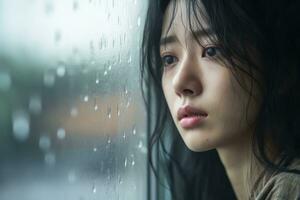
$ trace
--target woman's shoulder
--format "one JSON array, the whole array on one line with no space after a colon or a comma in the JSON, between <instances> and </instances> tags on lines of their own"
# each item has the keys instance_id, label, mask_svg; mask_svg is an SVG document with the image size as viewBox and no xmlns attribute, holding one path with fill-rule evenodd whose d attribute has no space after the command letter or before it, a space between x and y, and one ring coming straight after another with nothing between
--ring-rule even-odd
<instances>
[{"instance_id":1,"label":"woman's shoulder","mask_svg":"<svg viewBox=\"0 0 300 200\"><path fill-rule=\"evenodd\" d=\"M268 200L300 200L300 174L285 172L281 172L272 176L266 181L264 185L255 199L258 200L263 200L261 199ZM300 170L300 159L296 159L289 167L289 169L295 169Z\"/></svg>"}]
</instances>

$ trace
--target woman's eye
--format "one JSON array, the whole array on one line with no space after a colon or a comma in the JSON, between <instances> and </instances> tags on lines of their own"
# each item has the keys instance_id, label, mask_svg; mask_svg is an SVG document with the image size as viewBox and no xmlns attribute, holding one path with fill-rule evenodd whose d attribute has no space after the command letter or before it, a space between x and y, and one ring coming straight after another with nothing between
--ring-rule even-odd
<instances>
[{"instance_id":1,"label":"woman's eye","mask_svg":"<svg viewBox=\"0 0 300 200\"><path fill-rule=\"evenodd\" d=\"M211 47L204 48L202 55L202 57L212 57L216 56L219 52L218 48L214 46L209 46Z\"/></svg>"},{"instance_id":2,"label":"woman's eye","mask_svg":"<svg viewBox=\"0 0 300 200\"><path fill-rule=\"evenodd\" d=\"M173 56L169 55L165 55L167 56L163 56L162 59L163 66L167 66L173 64L175 62L177 62L177 58Z\"/></svg>"}]
</instances>

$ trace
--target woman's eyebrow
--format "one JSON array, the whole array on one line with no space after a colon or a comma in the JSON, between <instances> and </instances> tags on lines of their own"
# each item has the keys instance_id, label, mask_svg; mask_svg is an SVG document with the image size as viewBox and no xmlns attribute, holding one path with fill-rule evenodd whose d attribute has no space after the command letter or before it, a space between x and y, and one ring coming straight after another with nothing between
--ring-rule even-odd
<instances>
[{"instance_id":1,"label":"woman's eyebrow","mask_svg":"<svg viewBox=\"0 0 300 200\"><path fill-rule=\"evenodd\" d=\"M169 35L171 36L163 37L161 38L160 42L160 46L166 45L172 43L178 42L178 38L174 35ZM194 32L194 33L197 38L201 38L207 36L213 35L213 33L211 29L200 29L202 30L198 30ZM191 33L190 34L193 38L193 33Z\"/></svg>"}]
</instances>

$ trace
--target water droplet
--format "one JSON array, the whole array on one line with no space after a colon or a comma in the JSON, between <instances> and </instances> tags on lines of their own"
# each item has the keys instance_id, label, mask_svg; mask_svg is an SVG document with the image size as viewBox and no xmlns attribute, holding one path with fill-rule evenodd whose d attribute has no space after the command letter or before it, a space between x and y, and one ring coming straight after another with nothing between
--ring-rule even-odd
<instances>
[{"instance_id":1,"label":"water droplet","mask_svg":"<svg viewBox=\"0 0 300 200\"><path fill-rule=\"evenodd\" d=\"M63 140L65 138L66 134L65 129L61 128L60 127L57 131L57 138Z\"/></svg>"},{"instance_id":2,"label":"water droplet","mask_svg":"<svg viewBox=\"0 0 300 200\"><path fill-rule=\"evenodd\" d=\"M120 175L118 175L118 183L121 184L123 183L123 181Z\"/></svg>"},{"instance_id":3,"label":"water droplet","mask_svg":"<svg viewBox=\"0 0 300 200\"><path fill-rule=\"evenodd\" d=\"M110 120L111 116L111 108L109 108L111 107L107 108L107 115Z\"/></svg>"},{"instance_id":4,"label":"water droplet","mask_svg":"<svg viewBox=\"0 0 300 200\"><path fill-rule=\"evenodd\" d=\"M97 103L94 107L94 110L97 111L98 110L98 106Z\"/></svg>"},{"instance_id":5,"label":"water droplet","mask_svg":"<svg viewBox=\"0 0 300 200\"><path fill-rule=\"evenodd\" d=\"M124 166L127 167L127 161L128 163L127 158L128 157L126 157L124 162Z\"/></svg>"},{"instance_id":6,"label":"water droplet","mask_svg":"<svg viewBox=\"0 0 300 200\"><path fill-rule=\"evenodd\" d=\"M137 22L138 28L141 24L141 17L139 15Z\"/></svg>"},{"instance_id":7,"label":"water droplet","mask_svg":"<svg viewBox=\"0 0 300 200\"><path fill-rule=\"evenodd\" d=\"M97 152L97 147L94 147L93 150L95 152Z\"/></svg>"},{"instance_id":8,"label":"water droplet","mask_svg":"<svg viewBox=\"0 0 300 200\"><path fill-rule=\"evenodd\" d=\"M105 69L104 74L105 77L107 75L107 71Z\"/></svg>"},{"instance_id":9,"label":"water droplet","mask_svg":"<svg viewBox=\"0 0 300 200\"><path fill-rule=\"evenodd\" d=\"M94 194L97 192L97 188L96 188L95 184L93 184L92 191Z\"/></svg>"},{"instance_id":10,"label":"water droplet","mask_svg":"<svg viewBox=\"0 0 300 200\"><path fill-rule=\"evenodd\" d=\"M123 137L124 141L126 138L126 132L124 130Z\"/></svg>"},{"instance_id":11,"label":"water droplet","mask_svg":"<svg viewBox=\"0 0 300 200\"><path fill-rule=\"evenodd\" d=\"M11 77L9 73L7 72L0 72L0 90L4 91L8 91L10 89L11 85Z\"/></svg>"},{"instance_id":12,"label":"water droplet","mask_svg":"<svg viewBox=\"0 0 300 200\"><path fill-rule=\"evenodd\" d=\"M124 92L126 96L128 93L127 87L125 85L124 88Z\"/></svg>"},{"instance_id":13,"label":"water droplet","mask_svg":"<svg viewBox=\"0 0 300 200\"><path fill-rule=\"evenodd\" d=\"M64 76L66 72L66 68L64 64L62 63L60 63L56 70L56 72L57 76L62 77Z\"/></svg>"},{"instance_id":14,"label":"water droplet","mask_svg":"<svg viewBox=\"0 0 300 200\"><path fill-rule=\"evenodd\" d=\"M73 118L74 117L78 116L78 109L74 107L75 108L71 108L70 114Z\"/></svg>"},{"instance_id":15,"label":"water droplet","mask_svg":"<svg viewBox=\"0 0 300 200\"><path fill-rule=\"evenodd\" d=\"M49 150L51 145L51 141L49 137L50 136L42 135L39 139L39 148L44 151L45 151Z\"/></svg>"},{"instance_id":16,"label":"water droplet","mask_svg":"<svg viewBox=\"0 0 300 200\"><path fill-rule=\"evenodd\" d=\"M120 25L120 16L118 16L117 21L118 25Z\"/></svg>"},{"instance_id":17,"label":"water droplet","mask_svg":"<svg viewBox=\"0 0 300 200\"><path fill-rule=\"evenodd\" d=\"M84 95L84 101L87 102L88 102L89 98L90 97L86 95L85 97Z\"/></svg>"},{"instance_id":18,"label":"water droplet","mask_svg":"<svg viewBox=\"0 0 300 200\"><path fill-rule=\"evenodd\" d=\"M133 159L131 165L134 166L135 165L135 161Z\"/></svg>"},{"instance_id":19,"label":"water droplet","mask_svg":"<svg viewBox=\"0 0 300 200\"><path fill-rule=\"evenodd\" d=\"M96 79L95 83L96 81L96 84L99 84L99 79Z\"/></svg>"},{"instance_id":20,"label":"water droplet","mask_svg":"<svg viewBox=\"0 0 300 200\"><path fill-rule=\"evenodd\" d=\"M112 65L109 65L108 70L111 71L112 67Z\"/></svg>"},{"instance_id":21,"label":"water droplet","mask_svg":"<svg viewBox=\"0 0 300 200\"><path fill-rule=\"evenodd\" d=\"M93 59L91 59L90 63L91 65L95 65L96 61Z\"/></svg>"},{"instance_id":22,"label":"water droplet","mask_svg":"<svg viewBox=\"0 0 300 200\"><path fill-rule=\"evenodd\" d=\"M126 104L127 109L130 105L130 101L129 98Z\"/></svg>"},{"instance_id":23,"label":"water droplet","mask_svg":"<svg viewBox=\"0 0 300 200\"><path fill-rule=\"evenodd\" d=\"M122 62L121 54L119 52L118 59L119 63L123 63Z\"/></svg>"},{"instance_id":24,"label":"water droplet","mask_svg":"<svg viewBox=\"0 0 300 200\"><path fill-rule=\"evenodd\" d=\"M54 153L50 152L46 153L44 158L45 164L50 165L48 166L52 166L55 165L56 161L56 157Z\"/></svg>"},{"instance_id":25,"label":"water droplet","mask_svg":"<svg viewBox=\"0 0 300 200\"><path fill-rule=\"evenodd\" d=\"M52 73L48 71L49 72L45 72L44 75L44 77L43 82L44 80L44 85L48 87L52 87L54 85L55 81L55 75Z\"/></svg>"},{"instance_id":26,"label":"water droplet","mask_svg":"<svg viewBox=\"0 0 300 200\"><path fill-rule=\"evenodd\" d=\"M140 148L140 150L143 146L143 145L142 141L139 141L138 148Z\"/></svg>"},{"instance_id":27,"label":"water droplet","mask_svg":"<svg viewBox=\"0 0 300 200\"><path fill-rule=\"evenodd\" d=\"M29 138L30 124L30 119L28 113L24 111L15 111L17 112L13 113L13 117L12 121L13 125L13 134L15 138L16 139L20 141L24 141Z\"/></svg>"},{"instance_id":28,"label":"water droplet","mask_svg":"<svg viewBox=\"0 0 300 200\"><path fill-rule=\"evenodd\" d=\"M117 106L117 116L120 116L120 109L118 105Z\"/></svg>"},{"instance_id":29,"label":"water droplet","mask_svg":"<svg viewBox=\"0 0 300 200\"><path fill-rule=\"evenodd\" d=\"M40 96L36 94L37 95L32 95L29 100L29 109L31 113L35 114L39 114L41 112L42 108L42 101Z\"/></svg>"},{"instance_id":30,"label":"water droplet","mask_svg":"<svg viewBox=\"0 0 300 200\"><path fill-rule=\"evenodd\" d=\"M131 54L128 59L128 63L131 63L132 61L132 59Z\"/></svg>"},{"instance_id":31,"label":"water droplet","mask_svg":"<svg viewBox=\"0 0 300 200\"><path fill-rule=\"evenodd\" d=\"M134 136L136 133L136 128L134 127L132 132Z\"/></svg>"},{"instance_id":32,"label":"water droplet","mask_svg":"<svg viewBox=\"0 0 300 200\"><path fill-rule=\"evenodd\" d=\"M109 136L107 143L110 144L111 142L111 140Z\"/></svg>"},{"instance_id":33,"label":"water droplet","mask_svg":"<svg viewBox=\"0 0 300 200\"><path fill-rule=\"evenodd\" d=\"M74 183L76 180L77 179L76 174L73 170L72 170L68 172L68 180L70 183Z\"/></svg>"}]
</instances>

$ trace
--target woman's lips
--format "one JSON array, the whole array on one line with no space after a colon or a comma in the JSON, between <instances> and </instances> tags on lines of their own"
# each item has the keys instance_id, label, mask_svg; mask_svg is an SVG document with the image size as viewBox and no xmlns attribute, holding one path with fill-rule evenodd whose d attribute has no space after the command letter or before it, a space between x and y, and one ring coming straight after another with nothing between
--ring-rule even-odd
<instances>
[{"instance_id":1,"label":"woman's lips","mask_svg":"<svg viewBox=\"0 0 300 200\"><path fill-rule=\"evenodd\" d=\"M195 127L203 122L203 120L207 117L204 115L192 115L184 117L183 116L179 122L182 128L191 128Z\"/></svg>"},{"instance_id":2,"label":"woman's lips","mask_svg":"<svg viewBox=\"0 0 300 200\"><path fill-rule=\"evenodd\" d=\"M184 128L192 128L198 125L206 118L208 114L203 110L198 107L194 107L190 105L186 105L178 109L177 115L177 119L179 120L180 125Z\"/></svg>"}]
</instances>

